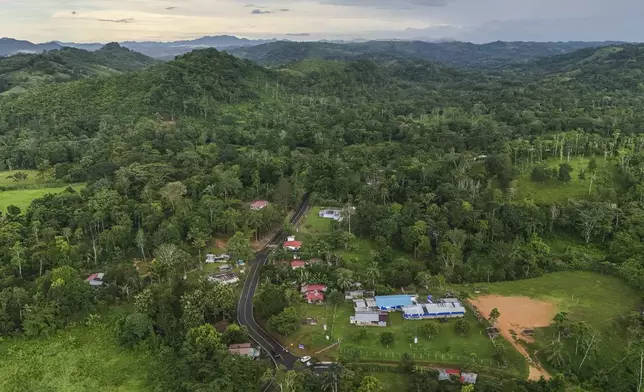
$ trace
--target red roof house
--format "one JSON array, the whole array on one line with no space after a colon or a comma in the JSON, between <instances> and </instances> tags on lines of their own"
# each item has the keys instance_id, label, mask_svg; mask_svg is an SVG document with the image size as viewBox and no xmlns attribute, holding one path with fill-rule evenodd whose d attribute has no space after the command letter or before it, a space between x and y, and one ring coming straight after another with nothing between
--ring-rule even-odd
<instances>
[{"instance_id":1,"label":"red roof house","mask_svg":"<svg viewBox=\"0 0 644 392\"><path fill-rule=\"evenodd\" d=\"M251 210L260 210L268 206L269 202L265 200L259 200L252 202L250 206Z\"/></svg>"},{"instance_id":2,"label":"red roof house","mask_svg":"<svg viewBox=\"0 0 644 392\"><path fill-rule=\"evenodd\" d=\"M290 263L292 269L297 269L305 267L306 263L304 261L300 260L295 260Z\"/></svg>"},{"instance_id":3,"label":"red roof house","mask_svg":"<svg viewBox=\"0 0 644 392\"><path fill-rule=\"evenodd\" d=\"M307 292L305 296L308 303L310 304L315 303L319 303L324 302L325 298L325 296L324 292L316 290L312 291Z\"/></svg>"},{"instance_id":4,"label":"red roof house","mask_svg":"<svg viewBox=\"0 0 644 392\"><path fill-rule=\"evenodd\" d=\"M303 242L294 240L290 240L285 242L284 243L284 248L289 249L294 251L299 250Z\"/></svg>"},{"instance_id":5,"label":"red roof house","mask_svg":"<svg viewBox=\"0 0 644 392\"><path fill-rule=\"evenodd\" d=\"M324 284L309 284L307 285L303 285L301 288L301 293L304 293L313 291L317 291L326 292L328 287Z\"/></svg>"}]
</instances>

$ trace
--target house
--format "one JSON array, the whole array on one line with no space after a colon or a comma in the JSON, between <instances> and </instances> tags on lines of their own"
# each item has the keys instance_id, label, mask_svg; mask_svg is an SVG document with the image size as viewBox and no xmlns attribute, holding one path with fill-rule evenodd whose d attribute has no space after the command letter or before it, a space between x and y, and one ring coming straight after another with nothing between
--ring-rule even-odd
<instances>
[{"instance_id":1,"label":"house","mask_svg":"<svg viewBox=\"0 0 644 392\"><path fill-rule=\"evenodd\" d=\"M229 352L233 354L247 356L252 358L256 358L260 356L260 351L252 346L251 343L244 343L240 344L235 344L229 345Z\"/></svg>"},{"instance_id":2,"label":"house","mask_svg":"<svg viewBox=\"0 0 644 392\"><path fill-rule=\"evenodd\" d=\"M328 219L332 219L339 222L343 220L342 216L341 211L340 209L321 209L318 215L321 218Z\"/></svg>"},{"instance_id":3,"label":"house","mask_svg":"<svg viewBox=\"0 0 644 392\"><path fill-rule=\"evenodd\" d=\"M239 279L236 274L232 273L226 273L222 274L214 274L209 276L208 279L209 281L214 283L214 282L226 285L231 284L233 284L239 282Z\"/></svg>"},{"instance_id":4,"label":"house","mask_svg":"<svg viewBox=\"0 0 644 392\"><path fill-rule=\"evenodd\" d=\"M91 285L89 286L99 286L103 285L103 281L104 273L96 273L91 275L85 280Z\"/></svg>"},{"instance_id":5,"label":"house","mask_svg":"<svg viewBox=\"0 0 644 392\"><path fill-rule=\"evenodd\" d=\"M305 294L304 293L312 291L317 291L326 292L328 288L327 285L323 284L309 284L307 285L303 285L301 288L301 293Z\"/></svg>"},{"instance_id":6,"label":"house","mask_svg":"<svg viewBox=\"0 0 644 392\"><path fill-rule=\"evenodd\" d=\"M229 272L233 270L233 268L232 266L228 264L225 264L218 267L218 268L220 272Z\"/></svg>"},{"instance_id":7,"label":"house","mask_svg":"<svg viewBox=\"0 0 644 392\"><path fill-rule=\"evenodd\" d=\"M346 291L345 294L345 299L348 300L359 299L364 298L365 292L364 290L353 290L351 291Z\"/></svg>"},{"instance_id":8,"label":"house","mask_svg":"<svg viewBox=\"0 0 644 392\"><path fill-rule=\"evenodd\" d=\"M475 373L462 373L461 376L461 382L463 383L476 384L477 379L478 375Z\"/></svg>"},{"instance_id":9,"label":"house","mask_svg":"<svg viewBox=\"0 0 644 392\"><path fill-rule=\"evenodd\" d=\"M301 292L305 297L308 303L312 304L313 303L320 303L324 302L325 298L325 293L329 287L323 284L308 284L310 285L305 285L301 287Z\"/></svg>"},{"instance_id":10,"label":"house","mask_svg":"<svg viewBox=\"0 0 644 392\"><path fill-rule=\"evenodd\" d=\"M297 251L301 248L302 242L300 241L296 241L294 236L289 236L288 238L287 236L287 241L283 243L284 248L288 249L292 251Z\"/></svg>"},{"instance_id":11,"label":"house","mask_svg":"<svg viewBox=\"0 0 644 392\"><path fill-rule=\"evenodd\" d=\"M264 208L269 205L269 202L265 200L256 200L258 201L253 201L250 206L250 209L253 210L258 211L263 209Z\"/></svg>"},{"instance_id":12,"label":"house","mask_svg":"<svg viewBox=\"0 0 644 392\"><path fill-rule=\"evenodd\" d=\"M438 380L442 381L451 380L452 376L459 377L460 379L461 374L460 370L456 369L439 369L439 371Z\"/></svg>"},{"instance_id":13,"label":"house","mask_svg":"<svg viewBox=\"0 0 644 392\"><path fill-rule=\"evenodd\" d=\"M447 302L443 302L443 300L439 300L437 303L417 304L403 307L402 310L404 319L409 320L417 320L428 319L445 318L464 317L465 313L465 309L462 304L456 300Z\"/></svg>"},{"instance_id":14,"label":"house","mask_svg":"<svg viewBox=\"0 0 644 392\"><path fill-rule=\"evenodd\" d=\"M412 306L415 302L415 296L407 295L389 295L387 296L376 296L375 299L376 305L380 310L387 311L393 311L402 310L403 307Z\"/></svg>"},{"instance_id":15,"label":"house","mask_svg":"<svg viewBox=\"0 0 644 392\"><path fill-rule=\"evenodd\" d=\"M350 324L361 326L372 326L387 327L388 313L378 310L361 310L356 312L354 316L350 316Z\"/></svg>"},{"instance_id":16,"label":"house","mask_svg":"<svg viewBox=\"0 0 644 392\"><path fill-rule=\"evenodd\" d=\"M306 264L304 261L300 260L295 260L290 263L292 269L298 269L303 268L307 265Z\"/></svg>"},{"instance_id":17,"label":"house","mask_svg":"<svg viewBox=\"0 0 644 392\"><path fill-rule=\"evenodd\" d=\"M212 254L208 254L207 253L205 262L209 264L216 263L220 263L228 261L231 257L227 254L222 254L218 255Z\"/></svg>"},{"instance_id":18,"label":"house","mask_svg":"<svg viewBox=\"0 0 644 392\"><path fill-rule=\"evenodd\" d=\"M305 293L305 297L307 301L307 303L312 304L319 304L324 302L325 298L325 294L323 291L317 290L313 290L315 291L309 291Z\"/></svg>"}]
</instances>

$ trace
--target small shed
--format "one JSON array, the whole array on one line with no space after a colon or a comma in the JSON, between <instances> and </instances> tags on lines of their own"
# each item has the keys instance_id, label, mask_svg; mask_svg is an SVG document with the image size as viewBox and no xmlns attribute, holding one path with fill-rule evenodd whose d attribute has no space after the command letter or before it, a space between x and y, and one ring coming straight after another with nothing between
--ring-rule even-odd
<instances>
[{"instance_id":1,"label":"small shed","mask_svg":"<svg viewBox=\"0 0 644 392\"><path fill-rule=\"evenodd\" d=\"M269 204L269 202L265 200L256 200L251 203L250 208L252 210L258 211L268 206Z\"/></svg>"},{"instance_id":2,"label":"small shed","mask_svg":"<svg viewBox=\"0 0 644 392\"><path fill-rule=\"evenodd\" d=\"M95 273L91 275L85 280L91 285L89 286L99 286L103 285L103 281L104 273Z\"/></svg>"}]
</instances>

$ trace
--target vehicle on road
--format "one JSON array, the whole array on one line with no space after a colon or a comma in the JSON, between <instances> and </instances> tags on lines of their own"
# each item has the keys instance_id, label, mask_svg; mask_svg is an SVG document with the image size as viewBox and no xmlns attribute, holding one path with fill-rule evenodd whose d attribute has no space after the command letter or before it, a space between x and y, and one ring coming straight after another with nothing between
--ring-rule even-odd
<instances>
[{"instance_id":1,"label":"vehicle on road","mask_svg":"<svg viewBox=\"0 0 644 392\"><path fill-rule=\"evenodd\" d=\"M305 356L300 359L300 360L302 363L306 363L310 361L311 359L311 357L309 356Z\"/></svg>"}]
</instances>

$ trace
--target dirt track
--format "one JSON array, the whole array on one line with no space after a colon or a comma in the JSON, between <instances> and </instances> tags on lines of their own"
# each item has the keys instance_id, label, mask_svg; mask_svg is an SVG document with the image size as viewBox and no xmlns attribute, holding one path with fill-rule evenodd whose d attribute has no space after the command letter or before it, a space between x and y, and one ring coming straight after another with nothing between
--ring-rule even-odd
<instances>
[{"instance_id":1,"label":"dirt track","mask_svg":"<svg viewBox=\"0 0 644 392\"><path fill-rule=\"evenodd\" d=\"M487 318L493 308L497 308L501 315L496 325L502 336L506 338L528 361L529 367L529 380L539 380L541 376L549 380L550 376L538 363L533 363L528 353L524 347L515 340L510 331L514 330L519 337L521 330L541 327L545 327L551 324L557 309L555 304L548 302L540 301L525 297L507 297L496 295L484 295L471 300L470 301L478 310L483 316ZM529 338L522 337L527 341Z\"/></svg>"}]
</instances>

